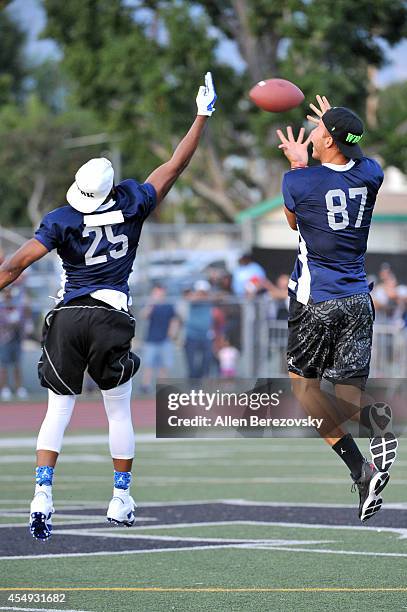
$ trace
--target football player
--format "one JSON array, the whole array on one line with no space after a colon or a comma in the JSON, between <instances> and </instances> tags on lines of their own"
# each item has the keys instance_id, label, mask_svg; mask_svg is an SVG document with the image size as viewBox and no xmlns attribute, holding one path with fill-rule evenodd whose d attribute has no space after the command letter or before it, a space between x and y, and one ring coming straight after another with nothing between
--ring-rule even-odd
<instances>
[{"instance_id":1,"label":"football player","mask_svg":"<svg viewBox=\"0 0 407 612\"><path fill-rule=\"evenodd\" d=\"M318 106L310 105L316 116L307 116L316 126L305 141L303 127L296 140L289 126L285 134L279 129L280 147L291 164L291 170L284 175L282 187L286 216L290 227L299 233L298 255L289 284L290 305L289 309L287 363L294 393L308 413L324 418L323 437L350 469L352 479L359 491L359 518L364 522L380 509L382 502L380 494L389 480L388 470L396 456L397 441L386 420L386 435L380 438L372 426L378 419L376 404L366 406L360 411L362 393L369 373L374 313L364 266L364 259L373 210L378 192L383 180L383 172L378 162L364 156L359 144L364 132L363 123L355 113L344 107L332 108L326 97L317 96ZM335 394L342 406L354 407L353 416L370 429L372 437L370 445L372 462L366 461L350 434L345 434L319 387L322 377L335 385ZM312 143L312 157L321 163L308 168L308 146Z\"/></svg>"},{"instance_id":2,"label":"football player","mask_svg":"<svg viewBox=\"0 0 407 612\"><path fill-rule=\"evenodd\" d=\"M131 342L134 335L135 321L129 309L129 290L128 283L144 221L166 195L190 161L197 147L207 119L213 114L216 95L211 73L208 72L196 98L197 116L188 132L176 148L170 160L153 171L142 184L131 178L115 185L112 165L107 158L91 159L79 169L67 194L68 205L60 207L45 215L34 236L0 266L0 290L15 281L24 269L56 248L65 272L59 304L46 315L43 331L42 352L38 370L41 385L48 389L48 410L40 430L37 442L37 460L35 493L30 510L30 529L34 538L45 541L51 536L53 507L52 494L53 473L61 447L65 429L70 420L77 395L81 393L84 373L86 369L101 390L109 423L109 443L114 469L113 496L107 511L107 520L127 526L134 524L134 501L130 494L131 472L134 453L134 439L130 403L133 376L139 368L140 360L131 350Z\"/></svg>"}]
</instances>

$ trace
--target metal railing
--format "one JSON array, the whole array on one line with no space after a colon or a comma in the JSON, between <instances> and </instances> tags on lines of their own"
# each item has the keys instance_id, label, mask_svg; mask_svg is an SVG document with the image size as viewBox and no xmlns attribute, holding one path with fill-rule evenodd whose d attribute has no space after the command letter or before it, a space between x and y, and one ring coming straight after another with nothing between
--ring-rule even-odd
<instances>
[{"instance_id":1,"label":"metal railing","mask_svg":"<svg viewBox=\"0 0 407 612\"><path fill-rule=\"evenodd\" d=\"M407 378L407 327L400 328L400 326L381 323L376 323L374 327L371 366L371 377L384 378Z\"/></svg>"},{"instance_id":2,"label":"metal railing","mask_svg":"<svg viewBox=\"0 0 407 612\"><path fill-rule=\"evenodd\" d=\"M288 375L286 364L286 355L288 331L287 321L270 319L270 310L271 300L263 298L247 300L232 296L226 300L218 300L214 299L214 303L221 306L226 304L238 306L240 313L240 346L239 375L243 377L284 377ZM370 373L370 377L385 378L407 378L407 328L401 328L392 324L376 323L374 329ZM145 331L145 321L138 318L137 336L140 347ZM187 305L185 301L173 300L172 302L177 309L186 313ZM137 314L145 304L145 300L135 300L133 307L137 319ZM180 369L178 363L173 369L179 373ZM181 351L182 345L182 336L178 344Z\"/></svg>"},{"instance_id":3,"label":"metal railing","mask_svg":"<svg viewBox=\"0 0 407 612\"><path fill-rule=\"evenodd\" d=\"M401 328L391 324L375 323L374 328L370 372L370 378L407 378L407 328ZM280 377L287 376L286 359L286 352L288 332L286 321L268 320L264 318L258 321L259 326L262 326L261 341L257 347L252 346L251 350L258 353L259 368L256 375L260 377Z\"/></svg>"},{"instance_id":4,"label":"metal railing","mask_svg":"<svg viewBox=\"0 0 407 612\"><path fill-rule=\"evenodd\" d=\"M220 299L215 296L212 304L221 308L229 306L234 306L234 325L229 327L234 329L234 340L240 351L237 373L238 377L247 378L255 377L264 378L272 377L276 378L288 376L286 367L287 321L270 319L270 310L271 300L263 297L256 300L240 300L233 296ZM370 376L378 378L407 378L407 329L388 324L378 323L374 327L374 332ZM185 335L184 326L188 311L188 301L177 298L168 299L168 303L173 303L182 320L178 337L175 343L174 358L169 377L182 378L187 375L184 345ZM39 387L36 372L36 367L40 353L40 343L24 342L23 371L24 383L30 391L39 392ZM134 302L132 308L137 320L134 350L143 359L144 342L147 329L147 321L141 317L141 310L148 300L137 298ZM215 358L212 365L211 375L217 376ZM138 374L135 385L140 384L141 376ZM53 305L49 300L49 309Z\"/></svg>"}]
</instances>

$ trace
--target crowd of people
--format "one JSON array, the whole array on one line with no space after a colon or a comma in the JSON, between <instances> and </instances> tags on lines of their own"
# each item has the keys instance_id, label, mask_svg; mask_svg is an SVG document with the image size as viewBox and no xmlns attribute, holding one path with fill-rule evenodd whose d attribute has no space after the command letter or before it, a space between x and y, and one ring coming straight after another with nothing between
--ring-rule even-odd
<instances>
[{"instance_id":1,"label":"crowd of people","mask_svg":"<svg viewBox=\"0 0 407 612\"><path fill-rule=\"evenodd\" d=\"M239 374L242 340L242 306L245 301L257 299L267 300L267 310L269 318L279 320L286 320L288 316L288 285L289 275L281 274L274 283L267 278L265 270L247 254L243 254L233 273L217 268L209 270L207 279L197 281L174 303L173 299L168 297L164 286L156 285L152 290L148 304L140 313L145 322L145 332L142 356L144 365L141 390L147 392L151 391L154 375L164 379L171 372L174 377L174 351L177 344L183 348L187 376L191 379L200 379L209 376L233 379Z\"/></svg>"},{"instance_id":2,"label":"crowd of people","mask_svg":"<svg viewBox=\"0 0 407 612\"><path fill-rule=\"evenodd\" d=\"M248 300L264 304L266 315L270 321L286 321L288 316L288 274L282 274L273 282L268 279L264 268L247 253L241 256L233 272L217 268L210 269L206 279L196 281L192 287L176 298L168 296L165 287L157 283L153 288L144 308L137 312L137 319L144 322L141 352L143 363L140 386L142 393L151 392L156 379L177 376L175 351L178 347L184 355L184 369L178 373L180 378L186 374L189 379L200 379L209 376L233 379L241 373L239 369L242 347L242 304ZM0 293L0 399L7 402L13 398L26 399L27 395L21 365L23 340L28 336L39 338L39 330L33 335L33 322L23 278L20 282ZM375 280L372 297L376 312L376 321L407 328L407 285L400 284L389 264L383 263ZM89 379L86 383L87 390L92 390L93 386Z\"/></svg>"},{"instance_id":3,"label":"crowd of people","mask_svg":"<svg viewBox=\"0 0 407 612\"><path fill-rule=\"evenodd\" d=\"M7 401L12 399L14 393L17 398L23 400L27 399L28 394L23 382L23 375L21 363L22 353L22 342L27 333L31 332L32 321L24 287L24 280L22 279L13 286L5 288L0 294L0 400ZM0 264L4 259L4 255L0 250Z\"/></svg>"},{"instance_id":4,"label":"crowd of people","mask_svg":"<svg viewBox=\"0 0 407 612\"><path fill-rule=\"evenodd\" d=\"M400 328L407 327L407 285L400 284L395 274L388 263L383 263L380 268L377 281L371 293L376 313L376 321L382 323L389 323Z\"/></svg>"}]
</instances>

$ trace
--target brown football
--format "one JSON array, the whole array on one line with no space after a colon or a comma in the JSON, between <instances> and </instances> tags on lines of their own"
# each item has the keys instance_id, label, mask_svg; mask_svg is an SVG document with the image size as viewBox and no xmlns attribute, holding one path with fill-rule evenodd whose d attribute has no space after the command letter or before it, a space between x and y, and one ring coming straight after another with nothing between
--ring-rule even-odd
<instances>
[{"instance_id":1,"label":"brown football","mask_svg":"<svg viewBox=\"0 0 407 612\"><path fill-rule=\"evenodd\" d=\"M304 94L296 85L287 80L278 78L264 80L259 82L250 90L249 95L250 99L260 108L269 112L281 112L289 110L300 105L304 99Z\"/></svg>"}]
</instances>

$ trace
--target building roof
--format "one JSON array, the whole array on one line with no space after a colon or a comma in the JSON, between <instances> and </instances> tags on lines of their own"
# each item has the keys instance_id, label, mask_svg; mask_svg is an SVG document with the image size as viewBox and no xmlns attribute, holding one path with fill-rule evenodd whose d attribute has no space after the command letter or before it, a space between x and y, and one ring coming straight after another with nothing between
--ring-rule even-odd
<instances>
[{"instance_id":1,"label":"building roof","mask_svg":"<svg viewBox=\"0 0 407 612\"><path fill-rule=\"evenodd\" d=\"M397 192L390 192L381 190L378 195L374 212L374 218L375 222L394 222L400 221L407 222L407 193ZM272 213L280 208L283 203L283 198L281 193L275 197L261 202L238 213L234 220L240 223L247 220L260 218L267 214Z\"/></svg>"},{"instance_id":2,"label":"building roof","mask_svg":"<svg viewBox=\"0 0 407 612\"><path fill-rule=\"evenodd\" d=\"M407 221L407 193L396 193L379 191L374 211L374 217L375 221Z\"/></svg>"}]
</instances>

